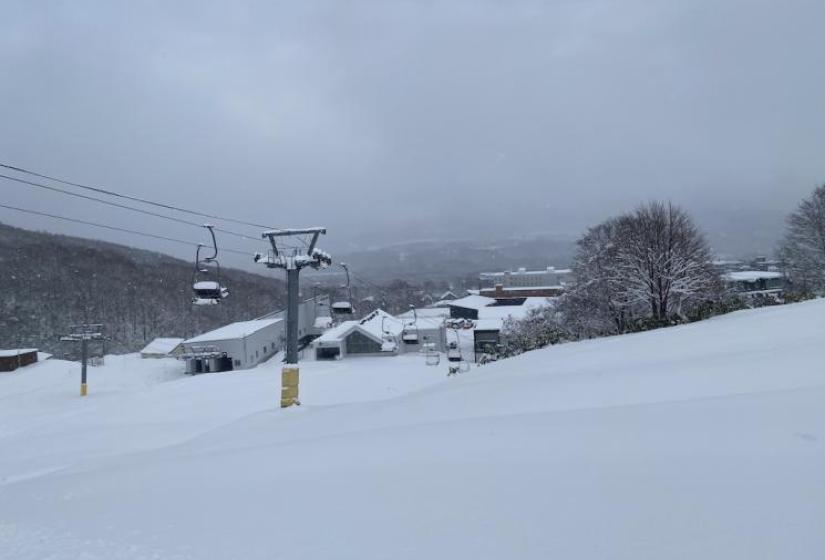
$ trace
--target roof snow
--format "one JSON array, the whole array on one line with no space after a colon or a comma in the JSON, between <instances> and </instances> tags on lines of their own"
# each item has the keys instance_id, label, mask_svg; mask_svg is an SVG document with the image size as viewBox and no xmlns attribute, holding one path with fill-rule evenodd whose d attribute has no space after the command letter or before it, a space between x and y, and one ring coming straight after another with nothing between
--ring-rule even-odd
<instances>
[{"instance_id":1,"label":"roof snow","mask_svg":"<svg viewBox=\"0 0 825 560\"><path fill-rule=\"evenodd\" d=\"M403 322L383 310L379 309L369 314L368 316L360 320L353 320L344 322L334 328L327 331L319 338L319 342L336 342L344 338L354 330L358 330L376 340L381 341L385 332L393 336L399 336L403 329Z\"/></svg>"},{"instance_id":2,"label":"roof snow","mask_svg":"<svg viewBox=\"0 0 825 560\"><path fill-rule=\"evenodd\" d=\"M495 303L496 299L478 295L470 295L462 298L446 302L447 306L454 306L471 309L480 309Z\"/></svg>"},{"instance_id":3,"label":"roof snow","mask_svg":"<svg viewBox=\"0 0 825 560\"><path fill-rule=\"evenodd\" d=\"M14 357L20 354L25 354L35 352L39 350L30 348L28 349L20 349L0 350L0 357Z\"/></svg>"},{"instance_id":4,"label":"roof snow","mask_svg":"<svg viewBox=\"0 0 825 560\"><path fill-rule=\"evenodd\" d=\"M753 271L747 271L731 272L724 275L725 279L732 282L755 282L759 280L783 278L784 274L780 272L770 271L761 271L755 270Z\"/></svg>"},{"instance_id":5,"label":"roof snow","mask_svg":"<svg viewBox=\"0 0 825 560\"><path fill-rule=\"evenodd\" d=\"M397 317L406 321L411 320L417 317L418 319L425 318L431 319L434 318L446 318L450 316L449 308L443 307L428 307L426 308L416 308L414 313L411 309L397 316Z\"/></svg>"},{"instance_id":6,"label":"roof snow","mask_svg":"<svg viewBox=\"0 0 825 560\"><path fill-rule=\"evenodd\" d=\"M208 332L187 340L183 343L199 343L244 338L262 329L284 320L279 318L277 319L262 319L247 321L233 323L212 331Z\"/></svg>"},{"instance_id":7,"label":"roof snow","mask_svg":"<svg viewBox=\"0 0 825 560\"><path fill-rule=\"evenodd\" d=\"M185 340L182 338L156 338L140 351L141 354L168 354Z\"/></svg>"},{"instance_id":8,"label":"roof snow","mask_svg":"<svg viewBox=\"0 0 825 560\"><path fill-rule=\"evenodd\" d=\"M515 276L525 276L551 274L558 274L565 275L571 273L571 269L557 269L553 266L549 266L542 270L528 270L525 268L520 268L516 270L509 271L489 272L483 272L478 275L482 278L496 278L510 275Z\"/></svg>"},{"instance_id":9,"label":"roof snow","mask_svg":"<svg viewBox=\"0 0 825 560\"><path fill-rule=\"evenodd\" d=\"M552 305L556 298L536 297L527 297L521 305L496 305L479 309L478 314L480 320L498 319L502 321L511 318L518 320L525 318L529 313L533 309Z\"/></svg>"}]
</instances>

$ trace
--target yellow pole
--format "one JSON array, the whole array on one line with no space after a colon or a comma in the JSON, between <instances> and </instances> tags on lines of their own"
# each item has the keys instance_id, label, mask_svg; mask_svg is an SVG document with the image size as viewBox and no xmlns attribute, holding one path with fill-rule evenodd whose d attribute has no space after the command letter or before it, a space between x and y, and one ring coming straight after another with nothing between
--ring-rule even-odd
<instances>
[{"instance_id":1,"label":"yellow pole","mask_svg":"<svg viewBox=\"0 0 825 560\"><path fill-rule=\"evenodd\" d=\"M299 368L295 365L285 365L282 370L281 399L281 408L286 408L291 406L300 404L299 397Z\"/></svg>"},{"instance_id":2,"label":"yellow pole","mask_svg":"<svg viewBox=\"0 0 825 560\"><path fill-rule=\"evenodd\" d=\"M80 391L80 395L83 396L87 396L87 384L85 383L81 383Z\"/></svg>"}]
</instances>

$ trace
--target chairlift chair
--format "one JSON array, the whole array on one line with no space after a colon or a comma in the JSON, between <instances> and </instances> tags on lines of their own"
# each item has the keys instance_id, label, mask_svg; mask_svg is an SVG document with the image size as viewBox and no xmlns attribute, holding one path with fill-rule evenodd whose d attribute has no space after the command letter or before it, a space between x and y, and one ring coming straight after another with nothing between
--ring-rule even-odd
<instances>
[{"instance_id":1,"label":"chairlift chair","mask_svg":"<svg viewBox=\"0 0 825 560\"><path fill-rule=\"evenodd\" d=\"M215 236L212 225L203 225L209 230L212 240L213 255L206 257L201 257L200 252L204 245L198 244L196 252L195 269L193 281L193 296L192 301L193 305L203 306L216 305L229 295L229 290L221 284L221 276L220 265L217 260L218 250Z\"/></svg>"},{"instance_id":2,"label":"chairlift chair","mask_svg":"<svg viewBox=\"0 0 825 560\"><path fill-rule=\"evenodd\" d=\"M417 315L415 311L415 307L411 305L410 307L413 313L414 318L412 323L404 324L402 331L402 341L406 344L414 345L419 343L419 337L417 323Z\"/></svg>"},{"instance_id":3,"label":"chairlift chair","mask_svg":"<svg viewBox=\"0 0 825 560\"><path fill-rule=\"evenodd\" d=\"M421 352L425 354L425 362L427 366L435 366L439 365L440 361L440 353L437 351L435 343L424 343L422 346Z\"/></svg>"},{"instance_id":4,"label":"chairlift chair","mask_svg":"<svg viewBox=\"0 0 825 560\"><path fill-rule=\"evenodd\" d=\"M332 304L331 307L334 314L339 315L352 315L354 310L350 301L337 301Z\"/></svg>"},{"instance_id":5,"label":"chairlift chair","mask_svg":"<svg viewBox=\"0 0 825 560\"><path fill-rule=\"evenodd\" d=\"M459 348L457 342L450 342L447 349L447 357L448 361L453 362L462 362L462 357L461 352Z\"/></svg>"},{"instance_id":6,"label":"chairlift chair","mask_svg":"<svg viewBox=\"0 0 825 560\"><path fill-rule=\"evenodd\" d=\"M331 307L332 311L335 315L352 315L354 311L351 301L352 301L351 292L350 277L348 267L345 263L340 263L340 265L345 271L347 280L346 285L342 286L347 292L347 299L345 300L334 302Z\"/></svg>"}]
</instances>

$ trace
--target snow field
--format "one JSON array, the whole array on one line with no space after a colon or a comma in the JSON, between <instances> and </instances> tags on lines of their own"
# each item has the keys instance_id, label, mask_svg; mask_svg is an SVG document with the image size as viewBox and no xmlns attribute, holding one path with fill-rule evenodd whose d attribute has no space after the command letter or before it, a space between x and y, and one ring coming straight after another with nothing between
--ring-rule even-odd
<instances>
[{"instance_id":1,"label":"snow field","mask_svg":"<svg viewBox=\"0 0 825 560\"><path fill-rule=\"evenodd\" d=\"M246 558L630 558L821 558L825 538L825 302L815 302L743 312L688 326L553 347L482 367L454 378L446 379L446 363L428 368L420 355L302 363L301 407L277 410L279 364L271 362L251 371L183 378L176 362L119 357L90 372L90 398L75 398L79 376L64 362L43 363L0 378L0 558Z\"/></svg>"}]
</instances>

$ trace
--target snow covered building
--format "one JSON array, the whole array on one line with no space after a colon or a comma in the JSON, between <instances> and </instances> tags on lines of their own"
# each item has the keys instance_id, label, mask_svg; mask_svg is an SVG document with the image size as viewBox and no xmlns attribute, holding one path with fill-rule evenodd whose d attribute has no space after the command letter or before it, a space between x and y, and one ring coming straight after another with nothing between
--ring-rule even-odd
<instances>
[{"instance_id":1,"label":"snow covered building","mask_svg":"<svg viewBox=\"0 0 825 560\"><path fill-rule=\"evenodd\" d=\"M748 296L763 295L780 297L784 291L785 287L785 277L783 273L778 271L748 270L725 273L722 277L725 283L730 290L739 294Z\"/></svg>"},{"instance_id":2,"label":"snow covered building","mask_svg":"<svg viewBox=\"0 0 825 560\"><path fill-rule=\"evenodd\" d=\"M332 323L331 312L332 307L329 296L324 295L308 299L299 303L299 319L298 332L299 346L304 346L319 336ZM280 318L286 321L286 310L280 310L264 315L258 319L273 319Z\"/></svg>"},{"instance_id":3,"label":"snow covered building","mask_svg":"<svg viewBox=\"0 0 825 560\"><path fill-rule=\"evenodd\" d=\"M286 311L277 311L254 320L233 323L181 342L182 353L178 357L187 361L187 373L196 373L222 371L251 368L269 359L278 352L284 349L286 337ZM299 344L304 345L318 336L329 323L329 299L325 296L302 301L299 305Z\"/></svg>"},{"instance_id":4,"label":"snow covered building","mask_svg":"<svg viewBox=\"0 0 825 560\"><path fill-rule=\"evenodd\" d=\"M462 298L447 302L447 306L450 311L450 318L457 319L479 319L479 310L485 307L495 304L496 299L479 295L469 295Z\"/></svg>"},{"instance_id":5,"label":"snow covered building","mask_svg":"<svg viewBox=\"0 0 825 560\"><path fill-rule=\"evenodd\" d=\"M187 373L198 373L250 368L270 358L283 346L284 334L284 320L279 318L237 322L189 339L183 342L183 352L181 356L187 362Z\"/></svg>"},{"instance_id":6,"label":"snow covered building","mask_svg":"<svg viewBox=\"0 0 825 560\"><path fill-rule=\"evenodd\" d=\"M340 359L348 355L367 355L380 356L395 355L399 353L402 343L401 339L404 328L403 322L382 310L378 309L359 320L346 321L323 333L314 343L316 359L321 360Z\"/></svg>"},{"instance_id":7,"label":"snow covered building","mask_svg":"<svg viewBox=\"0 0 825 560\"><path fill-rule=\"evenodd\" d=\"M498 298L509 297L555 297L562 293L571 275L571 269L560 269L550 266L542 270L528 270L524 268L520 268L514 271L492 272L482 272L479 276L480 286L479 295Z\"/></svg>"},{"instance_id":8,"label":"snow covered building","mask_svg":"<svg viewBox=\"0 0 825 560\"><path fill-rule=\"evenodd\" d=\"M34 363L38 361L38 349L13 349L11 350L0 350L0 372L9 372Z\"/></svg>"},{"instance_id":9,"label":"snow covered building","mask_svg":"<svg viewBox=\"0 0 825 560\"><path fill-rule=\"evenodd\" d=\"M371 356L389 356L409 352L419 352L425 344L433 344L431 348L437 351L444 351L446 346L444 324L445 310L430 310L424 309L408 312L398 317L392 316L379 308L360 320L346 321L327 331L314 342L316 360L341 359L349 355Z\"/></svg>"},{"instance_id":10,"label":"snow covered building","mask_svg":"<svg viewBox=\"0 0 825 560\"><path fill-rule=\"evenodd\" d=\"M173 357L183 352L182 343L184 342L184 338L156 338L140 351L140 356L145 359L150 358L160 358Z\"/></svg>"}]
</instances>

